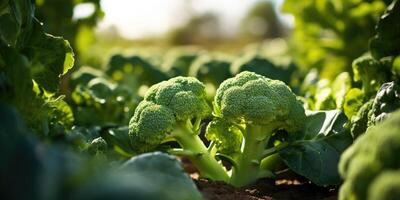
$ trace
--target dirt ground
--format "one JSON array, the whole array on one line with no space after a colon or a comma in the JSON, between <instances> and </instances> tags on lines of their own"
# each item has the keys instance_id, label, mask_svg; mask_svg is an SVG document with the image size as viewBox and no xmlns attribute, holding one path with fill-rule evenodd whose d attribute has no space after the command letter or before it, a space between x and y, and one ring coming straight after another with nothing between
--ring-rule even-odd
<instances>
[{"instance_id":1,"label":"dirt ground","mask_svg":"<svg viewBox=\"0 0 400 200\"><path fill-rule=\"evenodd\" d=\"M284 171L276 176L275 179L262 179L252 185L241 188L236 188L225 183L212 181L205 179L200 179L198 172L192 163L186 158L181 158L185 171L190 174L190 175L205 198L209 200L337 200L337 187L321 187L313 184L305 178L296 174L289 170Z\"/></svg>"},{"instance_id":2,"label":"dirt ground","mask_svg":"<svg viewBox=\"0 0 400 200\"><path fill-rule=\"evenodd\" d=\"M261 180L250 186L242 188L235 188L224 183L210 181L203 179L195 180L195 181L199 189L203 194L206 199L213 200L337 200L337 188L329 188L319 187L310 183L302 183L298 181L286 180L279 180L274 182L266 179Z\"/></svg>"}]
</instances>

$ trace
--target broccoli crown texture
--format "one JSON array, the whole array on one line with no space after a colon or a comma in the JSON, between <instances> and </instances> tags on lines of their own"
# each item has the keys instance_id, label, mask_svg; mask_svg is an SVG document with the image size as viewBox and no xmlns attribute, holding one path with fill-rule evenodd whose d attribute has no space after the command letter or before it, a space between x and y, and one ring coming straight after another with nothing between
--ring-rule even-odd
<instances>
[{"instance_id":1,"label":"broccoli crown texture","mask_svg":"<svg viewBox=\"0 0 400 200\"><path fill-rule=\"evenodd\" d=\"M218 151L224 154L231 155L240 152L240 150L243 138L239 128L223 120L217 119L210 122L207 127L205 135L208 140L210 141L214 141Z\"/></svg>"},{"instance_id":2,"label":"broccoli crown texture","mask_svg":"<svg viewBox=\"0 0 400 200\"><path fill-rule=\"evenodd\" d=\"M129 124L129 133L133 147L142 148L138 151L148 151L161 143L173 129L177 122L185 123L193 119L200 119L209 115L210 115L211 111L205 99L205 87L201 82L194 78L186 77L177 77L152 86L147 92L142 102L140 102Z\"/></svg>"},{"instance_id":3,"label":"broccoli crown texture","mask_svg":"<svg viewBox=\"0 0 400 200\"><path fill-rule=\"evenodd\" d=\"M370 194L381 189L376 189L373 183L378 176L388 170L395 170L400 168L400 161L398 158L398 152L400 152L400 136L399 132L400 128L400 111L397 111L385 121L368 129L366 133L360 136L350 148L349 148L342 154L339 165L339 172L345 181L340 190L339 199L344 200L350 199L355 200L368 199L367 197L377 196L375 194ZM400 187L397 187L396 191L400 191ZM381 199L386 199L382 197Z\"/></svg>"},{"instance_id":4,"label":"broccoli crown texture","mask_svg":"<svg viewBox=\"0 0 400 200\"><path fill-rule=\"evenodd\" d=\"M390 115L390 113L395 111L396 109L400 108L400 85L397 83L393 81L394 82L390 82L382 84L382 85L377 93L376 97L375 97L370 116L370 125L373 125L377 123L381 122Z\"/></svg>"},{"instance_id":5,"label":"broccoli crown texture","mask_svg":"<svg viewBox=\"0 0 400 200\"><path fill-rule=\"evenodd\" d=\"M368 192L368 196L369 200L396 200L400 199L400 170L395 170L397 171L385 171L374 180Z\"/></svg>"},{"instance_id":6,"label":"broccoli crown texture","mask_svg":"<svg viewBox=\"0 0 400 200\"><path fill-rule=\"evenodd\" d=\"M305 112L300 101L297 100L295 95L287 85L282 81L270 79L252 72L244 71L232 78L225 80L218 89L215 98L215 109L216 115L221 115L221 117L238 122L242 122L247 124L266 125L272 125L276 129L284 129L288 131L295 131L301 128L305 119Z\"/></svg>"},{"instance_id":7,"label":"broccoli crown texture","mask_svg":"<svg viewBox=\"0 0 400 200\"><path fill-rule=\"evenodd\" d=\"M208 105L206 99L206 95L205 88L204 84L199 81L195 78L191 77L177 77L171 79L152 86L148 91L144 97L144 101L149 101L159 105L165 106L173 112L175 116L178 121L183 121L190 120L194 118L202 118L210 114L211 110Z\"/></svg>"}]
</instances>

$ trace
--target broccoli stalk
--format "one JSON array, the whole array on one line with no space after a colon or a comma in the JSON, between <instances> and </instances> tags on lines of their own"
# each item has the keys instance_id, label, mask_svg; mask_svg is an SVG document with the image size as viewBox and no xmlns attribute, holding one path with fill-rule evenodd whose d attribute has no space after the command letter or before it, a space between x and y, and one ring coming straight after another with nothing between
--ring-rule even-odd
<instances>
[{"instance_id":1,"label":"broccoli stalk","mask_svg":"<svg viewBox=\"0 0 400 200\"><path fill-rule=\"evenodd\" d=\"M169 151L176 155L183 155L188 156L191 161L197 168L201 173L202 176L210 179L223 181L227 182L229 178L227 172L223 166L210 153L208 149L198 135L198 126L196 127L193 126L190 120L185 123L177 123L171 135L178 142L182 148L182 150Z\"/></svg>"},{"instance_id":2,"label":"broccoli stalk","mask_svg":"<svg viewBox=\"0 0 400 200\"><path fill-rule=\"evenodd\" d=\"M242 186L247 185L251 183L260 178L268 177L272 177L273 173L268 170L261 170L261 162L263 158L263 153L265 150L270 137L272 134L274 129L269 126L250 125L250 124L246 126L246 130L243 132L243 136L244 140L242 153L237 160L232 172L232 177L230 183L235 186Z\"/></svg>"}]
</instances>

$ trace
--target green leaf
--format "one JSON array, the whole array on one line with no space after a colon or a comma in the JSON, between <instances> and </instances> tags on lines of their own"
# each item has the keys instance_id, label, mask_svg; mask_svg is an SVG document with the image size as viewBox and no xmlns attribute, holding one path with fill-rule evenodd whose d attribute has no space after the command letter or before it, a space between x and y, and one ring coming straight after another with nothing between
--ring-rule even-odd
<instances>
[{"instance_id":1,"label":"green leaf","mask_svg":"<svg viewBox=\"0 0 400 200\"><path fill-rule=\"evenodd\" d=\"M61 37L57 37L44 33L42 25L36 22L29 42L22 52L25 52L31 62L32 66L32 76L35 81L42 87L46 90L50 92L56 92L59 86L60 78L63 75L68 72L68 70L72 68L74 63L73 51L69 43Z\"/></svg>"},{"instance_id":2,"label":"green leaf","mask_svg":"<svg viewBox=\"0 0 400 200\"><path fill-rule=\"evenodd\" d=\"M32 27L34 20L34 1L30 0L12 0L0 3L0 38L8 45L13 47L17 47L23 45L27 38L29 38L30 33L29 33Z\"/></svg>"},{"instance_id":3,"label":"green leaf","mask_svg":"<svg viewBox=\"0 0 400 200\"><path fill-rule=\"evenodd\" d=\"M107 143L112 145L120 149L126 154L134 155L135 153L132 148L130 144L130 139L128 134L129 130L127 126L122 127L114 128L109 129L105 132L100 135L107 141Z\"/></svg>"},{"instance_id":4,"label":"green leaf","mask_svg":"<svg viewBox=\"0 0 400 200\"><path fill-rule=\"evenodd\" d=\"M160 198L170 200L180 200L187 199L194 200L203 199L200 192L197 190L196 186L183 169L180 162L175 157L159 152L141 154L140 156L134 157L125 163L122 167L123 171L127 172L126 177L132 180L135 180L133 184L137 186L137 191L139 194L148 193L148 199L158 199Z\"/></svg>"},{"instance_id":5,"label":"green leaf","mask_svg":"<svg viewBox=\"0 0 400 200\"><path fill-rule=\"evenodd\" d=\"M307 178L317 185L334 185L339 184L341 180L339 175L337 166L339 161L340 156L345 149L352 144L352 138L349 132L345 127L347 120L346 116L339 110L333 110L329 111L323 111L309 112L307 125L299 136L294 136L293 141L288 147L283 149L280 153L280 155L283 160L291 170Z\"/></svg>"},{"instance_id":6,"label":"green leaf","mask_svg":"<svg viewBox=\"0 0 400 200\"><path fill-rule=\"evenodd\" d=\"M344 111L344 112L349 119L351 119L352 116L356 115L361 106L363 105L365 96L362 90L361 90L357 88L351 88L347 94L346 94L343 107Z\"/></svg>"},{"instance_id":7,"label":"green leaf","mask_svg":"<svg viewBox=\"0 0 400 200\"><path fill-rule=\"evenodd\" d=\"M390 56L395 56L400 54L400 3L398 0L394 0L388 7L388 8L379 21L376 29L377 33L370 41L370 47L371 53L375 59L379 59L383 57Z\"/></svg>"}]
</instances>

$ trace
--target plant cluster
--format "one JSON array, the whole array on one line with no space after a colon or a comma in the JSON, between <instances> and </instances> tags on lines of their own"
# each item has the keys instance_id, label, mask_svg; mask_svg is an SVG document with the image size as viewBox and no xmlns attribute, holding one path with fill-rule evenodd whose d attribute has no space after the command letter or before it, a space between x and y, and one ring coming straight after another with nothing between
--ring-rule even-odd
<instances>
[{"instance_id":1,"label":"plant cluster","mask_svg":"<svg viewBox=\"0 0 400 200\"><path fill-rule=\"evenodd\" d=\"M7 0L0 3L0 199L66 199L70 200L129 199L204 199L178 158L188 158L202 178L224 182L235 187L246 187L264 178L273 180L286 172L319 186L337 186L340 200L400 199L400 163L396 153L400 151L400 1L324 0L310 2L286 0L284 10L294 13L296 24L293 41L278 39L250 45L236 53L211 52L195 47L178 47L160 53L155 51L127 54L118 53L101 57L109 61L103 66L81 66L81 62L90 59L78 36L95 24L102 15L99 0L68 2L61 18L73 24L57 27L58 22L47 19L55 14L48 10L61 3L53 1ZM89 17L73 22L68 20L73 6L85 2L95 4L95 12ZM64 34L78 47L80 57L78 63L68 41L61 37L50 35L47 30L62 34L69 25L75 28ZM36 17L50 22L41 23Z\"/></svg>"}]
</instances>

